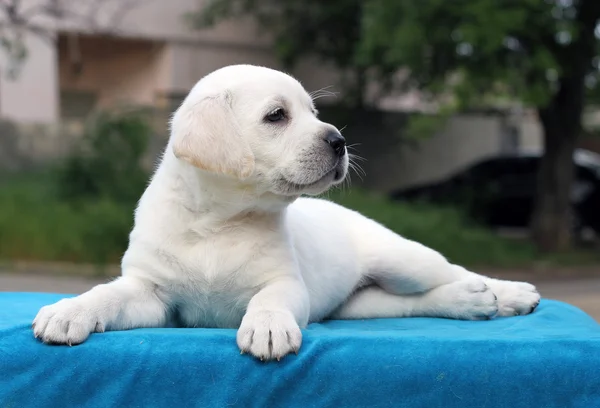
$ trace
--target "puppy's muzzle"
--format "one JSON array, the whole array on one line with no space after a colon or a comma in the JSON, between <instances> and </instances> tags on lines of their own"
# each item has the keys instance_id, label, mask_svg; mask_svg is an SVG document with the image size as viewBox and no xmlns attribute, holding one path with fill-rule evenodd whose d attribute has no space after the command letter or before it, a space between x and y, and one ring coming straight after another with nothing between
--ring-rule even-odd
<instances>
[{"instance_id":1,"label":"puppy's muzzle","mask_svg":"<svg viewBox=\"0 0 600 408\"><path fill-rule=\"evenodd\" d=\"M330 131L325 135L324 140L333 150L335 155L339 158L343 157L346 151L345 147L346 145L346 141L344 137L340 133L336 131Z\"/></svg>"}]
</instances>

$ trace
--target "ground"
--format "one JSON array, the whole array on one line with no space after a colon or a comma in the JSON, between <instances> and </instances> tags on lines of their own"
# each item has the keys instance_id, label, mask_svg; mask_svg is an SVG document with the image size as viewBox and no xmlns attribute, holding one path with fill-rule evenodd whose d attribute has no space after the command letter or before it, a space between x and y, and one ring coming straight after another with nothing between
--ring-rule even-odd
<instances>
[{"instance_id":1,"label":"ground","mask_svg":"<svg viewBox=\"0 0 600 408\"><path fill-rule=\"evenodd\" d=\"M537 286L544 298L560 300L576 306L582 309L600 322L600 277L580 279L543 280L531 279ZM66 293L82 293L98 283L105 283L109 278L98 279L79 277L59 277L44 275L0 273L0 291L21 291Z\"/></svg>"}]
</instances>

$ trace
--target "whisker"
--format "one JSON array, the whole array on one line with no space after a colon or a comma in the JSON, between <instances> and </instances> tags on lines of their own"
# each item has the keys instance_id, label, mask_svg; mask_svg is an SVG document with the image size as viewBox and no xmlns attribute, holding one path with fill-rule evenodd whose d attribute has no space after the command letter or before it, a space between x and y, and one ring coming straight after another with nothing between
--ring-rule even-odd
<instances>
[{"instance_id":1,"label":"whisker","mask_svg":"<svg viewBox=\"0 0 600 408\"><path fill-rule=\"evenodd\" d=\"M353 153L349 153L349 157L354 160L357 161L365 162L368 161L366 158L360 156Z\"/></svg>"},{"instance_id":2,"label":"whisker","mask_svg":"<svg viewBox=\"0 0 600 408\"><path fill-rule=\"evenodd\" d=\"M357 163L353 162L349 162L349 166L354 170L359 177L363 180L363 177L366 177L366 171Z\"/></svg>"},{"instance_id":3,"label":"whisker","mask_svg":"<svg viewBox=\"0 0 600 408\"><path fill-rule=\"evenodd\" d=\"M329 89L333 87L333 85L329 85L311 92L309 92L309 94L311 97L316 94L320 92L329 92L334 93L331 91L326 91Z\"/></svg>"},{"instance_id":4,"label":"whisker","mask_svg":"<svg viewBox=\"0 0 600 408\"><path fill-rule=\"evenodd\" d=\"M312 100L313 102L317 100L318 99L325 97L336 97L337 95L320 94L318 95L317 95L313 97L312 96Z\"/></svg>"},{"instance_id":5,"label":"whisker","mask_svg":"<svg viewBox=\"0 0 600 408\"><path fill-rule=\"evenodd\" d=\"M313 102L316 100L326 96L337 97L339 93L338 92L328 91L327 89L332 87L334 85L329 85L331 86L324 87L315 91L310 92L309 95L311 99Z\"/></svg>"},{"instance_id":6,"label":"whisker","mask_svg":"<svg viewBox=\"0 0 600 408\"><path fill-rule=\"evenodd\" d=\"M349 168L353 171L354 171L361 181L364 181L363 177L367 175L366 174L363 169L353 163L349 163Z\"/></svg>"},{"instance_id":7,"label":"whisker","mask_svg":"<svg viewBox=\"0 0 600 408\"><path fill-rule=\"evenodd\" d=\"M357 159L357 160L366 161L367 161L367 159L355 153L351 153L351 155ZM351 151L355 152L359 151L355 146L357 145L349 145L345 147Z\"/></svg>"},{"instance_id":8,"label":"whisker","mask_svg":"<svg viewBox=\"0 0 600 408\"><path fill-rule=\"evenodd\" d=\"M356 164L359 164L355 162L359 161L365 162L368 160L364 158L355 154L349 153L348 156L349 156L349 160Z\"/></svg>"},{"instance_id":9,"label":"whisker","mask_svg":"<svg viewBox=\"0 0 600 408\"><path fill-rule=\"evenodd\" d=\"M314 92L313 92L310 94L308 94L312 97L318 95L333 95L331 96L337 95L340 93L338 92L323 90L319 90Z\"/></svg>"},{"instance_id":10,"label":"whisker","mask_svg":"<svg viewBox=\"0 0 600 408\"><path fill-rule=\"evenodd\" d=\"M342 183L346 185L346 190L350 190L352 185L352 175L349 173L344 181L344 183Z\"/></svg>"}]
</instances>

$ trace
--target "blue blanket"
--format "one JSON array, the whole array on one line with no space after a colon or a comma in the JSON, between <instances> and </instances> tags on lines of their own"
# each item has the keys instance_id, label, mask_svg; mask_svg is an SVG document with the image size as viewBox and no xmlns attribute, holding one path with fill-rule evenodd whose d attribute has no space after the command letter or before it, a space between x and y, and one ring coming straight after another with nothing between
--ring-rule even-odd
<instances>
[{"instance_id":1,"label":"blue blanket","mask_svg":"<svg viewBox=\"0 0 600 408\"><path fill-rule=\"evenodd\" d=\"M0 293L0 407L274 407L422 407L427 408L480 407L503 408L600 407L600 326L579 309L556 301L544 300L533 315L474 322L421 318L385 319L366 321L333 321L311 325L304 333L303 345L298 356L289 356L280 362L262 363L237 351L234 330L210 329L144 329L94 334L84 344L73 347L44 345L34 339L30 327L31 321L41 306L52 303L68 295L21 293Z\"/></svg>"}]
</instances>

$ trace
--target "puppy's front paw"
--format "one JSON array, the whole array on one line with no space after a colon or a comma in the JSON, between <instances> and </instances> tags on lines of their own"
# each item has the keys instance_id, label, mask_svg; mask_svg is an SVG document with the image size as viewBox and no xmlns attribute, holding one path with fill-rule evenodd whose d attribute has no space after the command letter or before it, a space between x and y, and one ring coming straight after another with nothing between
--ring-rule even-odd
<instances>
[{"instance_id":1,"label":"puppy's front paw","mask_svg":"<svg viewBox=\"0 0 600 408\"><path fill-rule=\"evenodd\" d=\"M264 311L248 312L244 317L237 333L237 343L242 353L247 352L262 360L280 359L291 352L297 353L301 345L302 339L302 335L299 327L291 313L284 311Z\"/></svg>"},{"instance_id":2,"label":"puppy's front paw","mask_svg":"<svg viewBox=\"0 0 600 408\"><path fill-rule=\"evenodd\" d=\"M74 345L79 344L86 340L90 333L104 331L104 325L92 310L84 305L76 298L71 298L67 299L63 299L52 305L41 308L33 322L32 326L35 337L48 344L61 344Z\"/></svg>"},{"instance_id":3,"label":"puppy's front paw","mask_svg":"<svg viewBox=\"0 0 600 408\"><path fill-rule=\"evenodd\" d=\"M531 314L540 303L541 297L534 285L528 283L491 279L486 282L498 298L498 316L512 316Z\"/></svg>"},{"instance_id":4,"label":"puppy's front paw","mask_svg":"<svg viewBox=\"0 0 600 408\"><path fill-rule=\"evenodd\" d=\"M490 319L496 315L498 308L496 297L490 288L479 278L469 278L447 284L435 289L438 300L443 307L442 314L454 319L469 320L485 320Z\"/></svg>"}]
</instances>

